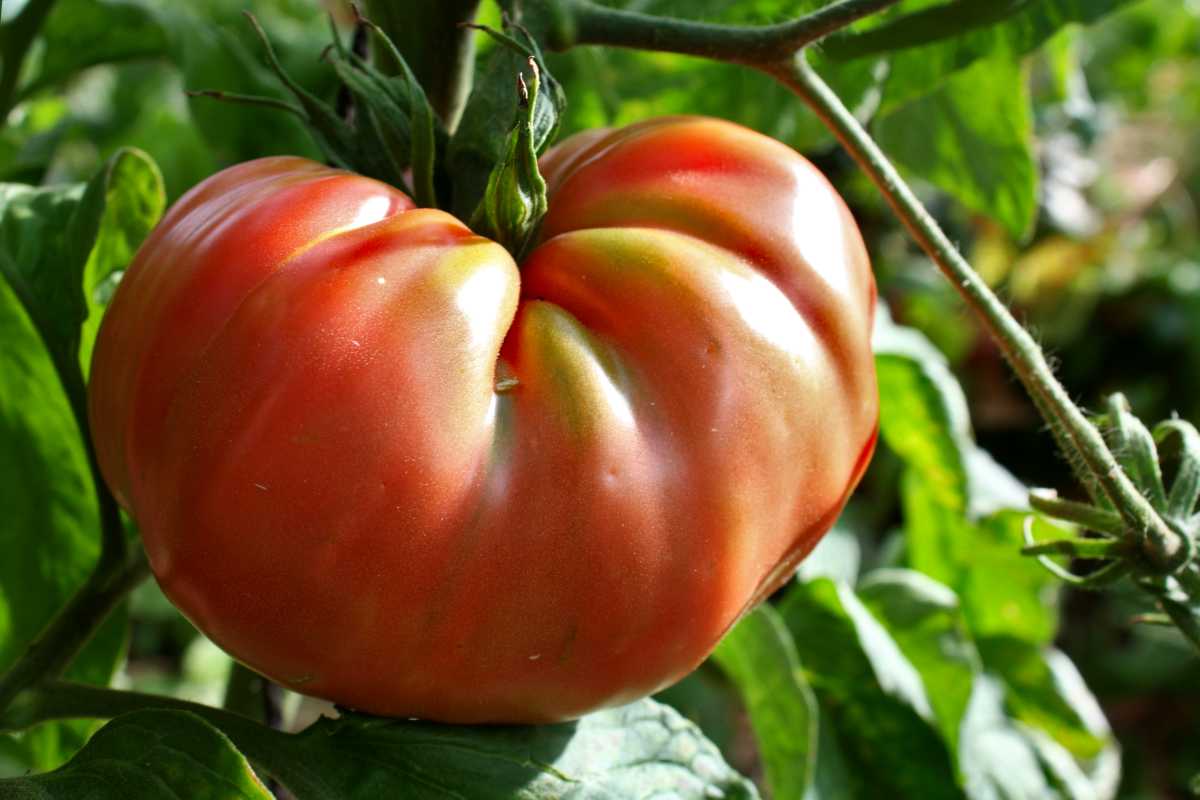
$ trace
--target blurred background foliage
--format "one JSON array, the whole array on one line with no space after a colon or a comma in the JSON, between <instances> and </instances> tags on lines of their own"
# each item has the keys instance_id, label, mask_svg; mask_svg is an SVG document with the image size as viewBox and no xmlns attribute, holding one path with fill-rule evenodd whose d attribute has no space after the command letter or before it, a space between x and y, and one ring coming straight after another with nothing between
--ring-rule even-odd
<instances>
[{"instance_id":1,"label":"blurred background foliage","mask_svg":"<svg viewBox=\"0 0 1200 800\"><path fill-rule=\"evenodd\" d=\"M907 726L902 710L845 683L865 666L830 633L855 624L855 603L874 609L886 626L890 592L935 602L939 589L912 585L913 575L871 571L905 566L950 587L960 600L949 630L970 630L971 662L1005 678L1010 718L1045 730L1058 726L1057 742L1095 767L1106 736L1088 720L1087 699L1063 711L1038 670L1054 671L1059 689L1073 672L1057 660L1025 657L1052 644L1066 654L1099 701L1120 745L1122 799L1186 797L1189 778L1200 771L1199 661L1172 629L1130 624L1145 605L1131 590L1060 594L1054 581L1020 556L1020 482L1079 495L1031 404L982 330L851 162L800 103L768 79L744 69L661 54L583 48L548 59L569 100L564 133L667 113L711 114L739 121L790 143L815 160L850 202L873 255L880 293L894 321L924 335L919 342L881 332L880 371L885 404L881 450L845 515L776 609L795 641L799 663L836 730L820 726L820 741L839 741L844 767ZM1087 408L1119 388L1145 420L1200 414L1200 1L1176 0L1072 4L1047 0L1038 11L940 43L850 59L836 38L813 53L814 63L874 133L954 239L1053 355L1067 389ZM320 155L295 119L185 95L185 88L279 95L237 0L59 0L30 52L0 135L0 181L49 185L86 180L120 147L141 147L160 166L169 202L224 165L274 153ZM147 583L131 597L129 654L115 684L220 703L231 665ZM773 762L754 745L750 721L722 665L710 664L662 696L698 721L736 767L761 779ZM257 0L252 4L293 77L326 97L337 87L318 55L328 42L327 11L349 21L334 0ZM758 23L782 19L821 2L639 0L608 5L730 22ZM0 775L53 766L70 750L30 736L0 739ZM931 699L938 720L967 713L938 705L955 704L953 675ZM289 695L284 712L296 727L321 707ZM884 729L877 743L846 735L855 725ZM894 629L906 659L919 665L922 650ZM942 400L921 404L920 386L937 383ZM964 398L970 421L959 419L948 396ZM972 770L970 753L952 753L961 772ZM485 2L482 21L497 24L498 10ZM815 616L828 619L819 632L800 623ZM9 0L2 12L10 20L23 5ZM962 506L956 515L938 516L945 504ZM929 412L927 431L911 420ZM944 483L928 478L945 466Z\"/></svg>"}]
</instances>

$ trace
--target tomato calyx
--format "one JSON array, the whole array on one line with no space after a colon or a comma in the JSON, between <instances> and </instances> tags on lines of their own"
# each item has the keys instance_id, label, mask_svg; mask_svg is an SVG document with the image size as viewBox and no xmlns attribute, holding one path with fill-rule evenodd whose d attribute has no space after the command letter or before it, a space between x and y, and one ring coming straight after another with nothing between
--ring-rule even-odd
<instances>
[{"instance_id":1,"label":"tomato calyx","mask_svg":"<svg viewBox=\"0 0 1200 800\"><path fill-rule=\"evenodd\" d=\"M530 77L528 84L520 73L517 80L519 100L517 118L507 140L503 158L492 170L484 196L471 217L470 228L497 241L509 249L519 264L533 242L548 208L547 187L538 167L538 155L534 135L533 117L540 85L540 75L536 59L530 55L528 62Z\"/></svg>"}]
</instances>

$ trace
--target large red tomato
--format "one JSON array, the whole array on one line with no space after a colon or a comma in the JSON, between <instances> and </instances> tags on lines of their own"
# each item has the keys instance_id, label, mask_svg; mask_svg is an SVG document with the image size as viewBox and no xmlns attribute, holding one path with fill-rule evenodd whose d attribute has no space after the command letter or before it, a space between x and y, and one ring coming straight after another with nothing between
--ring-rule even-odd
<instances>
[{"instance_id":1,"label":"large red tomato","mask_svg":"<svg viewBox=\"0 0 1200 800\"><path fill-rule=\"evenodd\" d=\"M781 584L833 523L873 451L878 399L869 344L875 290L863 242L842 200L811 164L784 145L725 121L673 117L572 138L543 159L552 199L537 246L523 264L443 211L418 208L394 187L297 158L269 158L226 169L180 199L142 248L111 303L95 351L89 404L100 462L113 492L138 521L158 583L192 622L240 661L291 688L374 713L460 722L556 721L653 692L695 669L739 616Z\"/></svg>"}]
</instances>

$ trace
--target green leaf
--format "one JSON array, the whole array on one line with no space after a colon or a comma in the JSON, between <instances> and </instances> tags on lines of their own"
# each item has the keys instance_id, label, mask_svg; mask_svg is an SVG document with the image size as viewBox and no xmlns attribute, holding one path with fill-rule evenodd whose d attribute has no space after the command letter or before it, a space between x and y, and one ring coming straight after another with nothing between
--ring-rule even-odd
<instances>
[{"instance_id":1,"label":"green leaf","mask_svg":"<svg viewBox=\"0 0 1200 800\"><path fill-rule=\"evenodd\" d=\"M1056 579L1019 551L1023 543L1022 527L1028 514L1016 511L999 512L976 522L969 521L961 513L942 506L931 488L915 472L909 472L901 482L909 563L912 567L951 587L959 596L970 629L975 636L1010 635L1030 642L1047 643L1056 633L1058 585ZM1035 538L1057 538L1052 529L1041 529ZM1035 529L1048 524L1037 519Z\"/></svg>"},{"instance_id":2,"label":"green leaf","mask_svg":"<svg viewBox=\"0 0 1200 800\"><path fill-rule=\"evenodd\" d=\"M90 366L92 350L105 307L123 270L131 263L138 248L162 216L166 205L166 197L162 177L153 160L139 150L120 150L111 160L99 179L104 183L103 199L97 193L92 199L101 205L102 210L94 241L84 267L83 288L87 311L81 334L79 359L86 376Z\"/></svg>"},{"instance_id":3,"label":"green leaf","mask_svg":"<svg viewBox=\"0 0 1200 800\"><path fill-rule=\"evenodd\" d=\"M945 190L970 209L995 219L1016 238L1024 238L1031 229L1037 209L1037 170L1032 148L1032 115L1027 76L1020 64L1005 56L980 61L935 90L876 119L875 130L880 144L893 160L916 175Z\"/></svg>"},{"instance_id":4,"label":"green leaf","mask_svg":"<svg viewBox=\"0 0 1200 800\"><path fill-rule=\"evenodd\" d=\"M260 728L252 737L229 732L240 748L287 787L300 800L373 800L380 797L403 797L409 800L455 798L521 800L596 800L657 798L749 800L758 796L751 783L734 772L696 727L670 708L647 699L623 707L594 713L575 722L552 725L470 727L383 719L347 714L338 720L322 719L301 733L289 735Z\"/></svg>"},{"instance_id":5,"label":"green leaf","mask_svg":"<svg viewBox=\"0 0 1200 800\"><path fill-rule=\"evenodd\" d=\"M877 797L884 791L903 797L926 797L935 785L950 795L992 799L997 797L1094 798L1111 796L1116 764L1106 721L1073 665L1063 655L1013 640L991 639L990 663L979 654L957 597L949 588L911 570L880 569L862 578L858 594L824 579L794 587L781 609L797 643L813 642L800 650L819 700L822 726L832 720L834 729L820 731L815 797ZM821 793L823 747L839 764L838 789ZM1022 707L1047 700L1052 724L1035 709L1023 714ZM926 768L917 774L930 785L921 786L913 772L914 762ZM1034 652L1040 672L1021 657ZM910 751L898 755L894 751L901 740Z\"/></svg>"},{"instance_id":6,"label":"green leaf","mask_svg":"<svg viewBox=\"0 0 1200 800\"><path fill-rule=\"evenodd\" d=\"M994 0L990 3L946 2L907 12L897 18L890 19L865 31L832 36L823 43L823 49L835 60L855 59L918 46L961 35L976 29L990 26L1013 16L1031 3L1031 0Z\"/></svg>"},{"instance_id":7,"label":"green leaf","mask_svg":"<svg viewBox=\"0 0 1200 800\"><path fill-rule=\"evenodd\" d=\"M96 292L113 271L122 268L162 212L166 201L159 172L149 157L137 150L119 150L87 186L37 188L18 184L0 184L0 274L15 292L45 344L73 403L81 403L82 382L77 379L83 334L80 327L100 310L101 301ZM87 335L94 338L96 327L94 318ZM91 341L82 350L90 354Z\"/></svg>"},{"instance_id":8,"label":"green leaf","mask_svg":"<svg viewBox=\"0 0 1200 800\"><path fill-rule=\"evenodd\" d=\"M974 28L922 46L911 46L914 42L898 37L889 37L871 32L892 23L896 15L921 11L930 7L956 5L966 7L967 15L995 13L995 7L1009 12L1014 5L1012 0L989 2L948 2L944 0L909 0L892 15L872 18L838 41L827 42L823 47L831 61L841 56L877 58L881 53L879 48L862 48L857 51L848 42L857 36L878 38L887 52L890 67L882 106L885 111L937 89L948 77L982 59L998 59L1015 65L1021 56L1033 51L1064 27L1073 23L1091 23L1127 4L1131 0L1036 0L1024 3L1002 23ZM925 27L915 33L928 35L930 29ZM955 34L954 29L947 27L944 33Z\"/></svg>"},{"instance_id":9,"label":"green leaf","mask_svg":"<svg viewBox=\"0 0 1200 800\"><path fill-rule=\"evenodd\" d=\"M966 470L962 454L971 448L969 415L965 397L942 354L917 331L894 324L883 310L877 323L873 342L880 395L880 433L885 442L905 463L908 468L918 472L941 506L959 513L965 513L969 502Z\"/></svg>"},{"instance_id":10,"label":"green leaf","mask_svg":"<svg viewBox=\"0 0 1200 800\"><path fill-rule=\"evenodd\" d=\"M0 509L0 541L5 542L5 557L0 560L0 671L11 664L87 576L97 557L99 521L92 480L75 412L82 413L83 383L78 359L89 351L103 300L105 280L124 266L163 207L162 187L153 164L135 151L123 151L88 185L42 188L0 184ZM124 649L127 623L123 613L112 615L67 672L71 679L107 684ZM90 724L52 724L21 735L17 748L29 767L52 768L81 744ZM75 409L64 386L73 388Z\"/></svg>"},{"instance_id":11,"label":"green leaf","mask_svg":"<svg viewBox=\"0 0 1200 800\"><path fill-rule=\"evenodd\" d=\"M1026 490L1018 481L972 442L964 394L941 354L919 332L893 324L884 314L877 326L874 343L881 398L881 435L889 447L906 463L900 486L909 565L951 588L959 596L970 630L977 635L1008 633L1030 641L1046 642L1055 634L1057 585L1052 577L1019 551L1023 544L1022 525L1027 511ZM1037 538L1055 538L1052 529L1040 529Z\"/></svg>"},{"instance_id":12,"label":"green leaf","mask_svg":"<svg viewBox=\"0 0 1200 800\"><path fill-rule=\"evenodd\" d=\"M227 29L199 16L184 4L172 4L159 12L158 19L169 40L168 50L183 80L183 88L189 90L219 90L235 93L282 98L283 92L264 65L256 50L246 44L237 34L251 35L244 21ZM289 115L265 112L248 114L244 108L202 97L193 97L188 102L189 119L207 142L217 165L227 164L258 156L285 154L319 157L319 151L300 122ZM296 44L306 62L323 67L324 79L318 74L308 80L291 70L281 41L274 41L289 72L316 94L322 94L332 83L333 70L317 62L314 56L321 49L314 39L303 38ZM323 35L327 29L319 15L311 14Z\"/></svg>"},{"instance_id":13,"label":"green leaf","mask_svg":"<svg viewBox=\"0 0 1200 800\"><path fill-rule=\"evenodd\" d=\"M140 59L165 57L169 53L167 37L153 11L141 4L116 0L57 0L41 31L44 47L36 72L19 90L18 95L23 98L68 79L80 71L99 64Z\"/></svg>"},{"instance_id":14,"label":"green leaf","mask_svg":"<svg viewBox=\"0 0 1200 800\"><path fill-rule=\"evenodd\" d=\"M828 718L844 768L836 771L855 788L834 797L872 797L893 795L901 797L959 798L951 752L933 725L933 709L919 673L888 632L849 588L823 578L805 584L797 583L789 590L780 611L797 646L801 662L819 701L822 723ZM823 757L818 755L817 781L820 792Z\"/></svg>"},{"instance_id":15,"label":"green leaf","mask_svg":"<svg viewBox=\"0 0 1200 800\"><path fill-rule=\"evenodd\" d=\"M988 675L978 675L975 681L961 732L960 763L967 795L972 798L1059 798L1042 768L1036 751L1028 736L1006 716L1003 703L1003 688L996 679Z\"/></svg>"},{"instance_id":16,"label":"green leaf","mask_svg":"<svg viewBox=\"0 0 1200 800\"><path fill-rule=\"evenodd\" d=\"M1006 688L1006 706L1015 718L1028 725L1043 731L1080 760L1098 757L1110 742L1107 724L1098 705L1068 658L1059 651L1008 636L980 637L978 647L988 669L1003 678Z\"/></svg>"},{"instance_id":17,"label":"green leaf","mask_svg":"<svg viewBox=\"0 0 1200 800\"><path fill-rule=\"evenodd\" d=\"M742 731L739 718L745 708L736 690L714 662L707 661L681 681L653 695L653 699L674 708L698 726L706 737L723 752L728 753Z\"/></svg>"},{"instance_id":18,"label":"green leaf","mask_svg":"<svg viewBox=\"0 0 1200 800\"><path fill-rule=\"evenodd\" d=\"M199 717L184 711L146 710L120 716L103 727L69 763L51 773L0 781L0 797L45 800L119 800L160 798L170 800L184 797L199 800L269 800L273 798L226 736Z\"/></svg>"},{"instance_id":19,"label":"green leaf","mask_svg":"<svg viewBox=\"0 0 1200 800\"><path fill-rule=\"evenodd\" d=\"M957 753L959 730L968 705L975 674L980 670L979 658L971 641L957 598L952 590L922 574L911 570L881 569L867 575L858 589L859 597L895 640L900 650L920 675L942 736L952 753Z\"/></svg>"},{"instance_id":20,"label":"green leaf","mask_svg":"<svg viewBox=\"0 0 1200 800\"><path fill-rule=\"evenodd\" d=\"M801 671L794 642L778 613L771 606L762 605L744 617L725 637L713 655L716 660L738 687L749 711L751 722L765 766L768 783L775 798L800 798L809 790L816 764L818 732L818 715L815 698Z\"/></svg>"}]
</instances>

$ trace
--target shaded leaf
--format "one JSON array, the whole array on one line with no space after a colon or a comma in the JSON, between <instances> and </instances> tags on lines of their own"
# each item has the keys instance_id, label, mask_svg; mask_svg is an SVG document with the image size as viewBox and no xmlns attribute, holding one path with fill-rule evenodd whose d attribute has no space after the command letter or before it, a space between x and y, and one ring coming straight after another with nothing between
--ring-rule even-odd
<instances>
[{"instance_id":1,"label":"shaded leaf","mask_svg":"<svg viewBox=\"0 0 1200 800\"><path fill-rule=\"evenodd\" d=\"M744 617L725 637L713 656L738 687L748 709L773 796L780 798L801 798L813 780L817 754L818 718L816 700L801 671L794 642L779 615L771 606L762 605Z\"/></svg>"},{"instance_id":2,"label":"shaded leaf","mask_svg":"<svg viewBox=\"0 0 1200 800\"><path fill-rule=\"evenodd\" d=\"M982 59L994 59L1015 65L1022 56L1036 49L1063 28L1073 23L1091 23L1127 4L1131 0L1037 0L1024 3L1001 23L973 29L921 46L907 46L913 43L897 38L884 40L890 67L883 100L883 109L888 110L937 89L945 79ZM908 0L891 14L872 18L857 27L854 35L871 36L872 28L884 26L898 16L944 5L979 6L967 13L994 13L994 7L1011 12L1013 0L998 0L994 3L952 2L945 0ZM826 46L827 57L834 60L839 56L839 46L847 56L854 55L846 44L829 42ZM863 54L876 59L881 53L875 49ZM945 33L954 33L953 28L947 27Z\"/></svg>"},{"instance_id":3,"label":"shaded leaf","mask_svg":"<svg viewBox=\"0 0 1200 800\"><path fill-rule=\"evenodd\" d=\"M971 641L956 596L950 589L922 574L911 570L885 569L874 571L864 578L858 592L864 604L881 622L918 673L926 690L938 728L952 753L957 753L959 732L970 698L974 677L980 668L979 658Z\"/></svg>"},{"instance_id":4,"label":"shaded leaf","mask_svg":"<svg viewBox=\"0 0 1200 800\"><path fill-rule=\"evenodd\" d=\"M874 126L880 145L894 161L916 175L945 190L970 209L996 220L1016 238L1023 238L1031 228L1037 209L1037 170L1032 147L1032 115L1027 77L1020 64L1005 56L980 61L934 91L877 118Z\"/></svg>"},{"instance_id":5,"label":"shaded leaf","mask_svg":"<svg viewBox=\"0 0 1200 800\"><path fill-rule=\"evenodd\" d=\"M819 701L822 725L828 717L845 770L839 769L839 779L849 780L853 788L839 796L858 797L891 796L919 798L959 798L951 752L932 725L933 712L920 675L894 640L848 587L837 585L825 578L792 586L779 609L795 641L801 662ZM819 754L817 770L818 790L822 783L822 758Z\"/></svg>"},{"instance_id":6,"label":"shaded leaf","mask_svg":"<svg viewBox=\"0 0 1200 800\"><path fill-rule=\"evenodd\" d=\"M83 388L72 385L78 371L83 323L102 305L95 292L112 272L123 267L162 211L166 201L158 169L146 155L135 150L120 150L89 184L40 188L16 184L0 184L0 274L12 288L48 349L69 394ZM82 402L80 397L70 396L71 402ZM94 337L95 322L87 331Z\"/></svg>"},{"instance_id":7,"label":"shaded leaf","mask_svg":"<svg viewBox=\"0 0 1200 800\"><path fill-rule=\"evenodd\" d=\"M82 413L83 383L78 359L87 356L105 297L104 281L123 268L163 208L162 186L153 164L135 151L121 151L90 184L41 189L11 184L0 185L0 376L0 508L0 540L6 543L4 559L0 559L0 671L11 664L87 576L97 556L99 521L91 476L75 413ZM71 666L67 677L86 682L107 684L125 647L125 613L113 614ZM92 726L88 723L54 723L20 735L15 745L29 767L50 768L77 749Z\"/></svg>"},{"instance_id":8,"label":"shaded leaf","mask_svg":"<svg viewBox=\"0 0 1200 800\"><path fill-rule=\"evenodd\" d=\"M983 637L978 642L980 652L989 670L1002 677L1006 686L1006 705L1013 716L1028 725L1045 732L1077 758L1088 759L1100 755L1108 739L1108 726L1097 703L1069 660L1060 652L1007 636Z\"/></svg>"},{"instance_id":9,"label":"shaded leaf","mask_svg":"<svg viewBox=\"0 0 1200 800\"><path fill-rule=\"evenodd\" d=\"M50 773L0 781L0 797L36 800L158 800L176 800L184 797L196 800L269 800L273 798L226 736L199 717L184 711L146 710L120 716L101 728L69 763Z\"/></svg>"},{"instance_id":10,"label":"shaded leaf","mask_svg":"<svg viewBox=\"0 0 1200 800\"><path fill-rule=\"evenodd\" d=\"M120 0L57 0L40 33L44 46L37 71L20 89L19 95L25 97L70 78L83 69L100 64L139 59L166 57L168 53L168 39L154 12L142 4Z\"/></svg>"},{"instance_id":11,"label":"shaded leaf","mask_svg":"<svg viewBox=\"0 0 1200 800\"><path fill-rule=\"evenodd\" d=\"M540 726L460 726L369 717L348 713L338 720L323 718L299 734L283 734L239 718L222 728L251 760L278 779L300 800L351 800L398 796L413 800L455 798L521 800L604 800L673 797L682 800L716 798L750 800L758 796L752 784L732 770L696 727L669 707L645 699L623 707L596 712L575 722Z\"/></svg>"}]
</instances>

